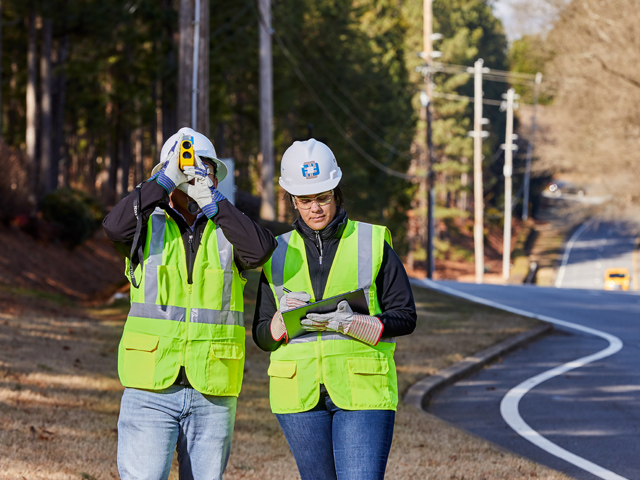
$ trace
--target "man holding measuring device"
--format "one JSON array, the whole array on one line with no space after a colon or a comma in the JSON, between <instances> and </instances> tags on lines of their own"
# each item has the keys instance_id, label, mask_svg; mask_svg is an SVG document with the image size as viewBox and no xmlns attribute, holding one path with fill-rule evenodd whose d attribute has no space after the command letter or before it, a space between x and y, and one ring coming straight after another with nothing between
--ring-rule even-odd
<instances>
[{"instance_id":1,"label":"man holding measuring device","mask_svg":"<svg viewBox=\"0 0 640 480\"><path fill-rule=\"evenodd\" d=\"M273 235L243 214L216 189L227 173L226 165L218 159L210 139L186 126L166 141L150 179L140 185L112 209L103 222L107 235L127 256L127 275L131 284L131 305L118 351L118 373L124 389L118 421L118 471L123 480L165 480L169 476L173 454L177 449L180 479L221 479L229 457L234 427L237 400L243 378L245 351L245 335L243 306L244 270L260 267L267 259L276 245Z\"/></svg>"}]
</instances>

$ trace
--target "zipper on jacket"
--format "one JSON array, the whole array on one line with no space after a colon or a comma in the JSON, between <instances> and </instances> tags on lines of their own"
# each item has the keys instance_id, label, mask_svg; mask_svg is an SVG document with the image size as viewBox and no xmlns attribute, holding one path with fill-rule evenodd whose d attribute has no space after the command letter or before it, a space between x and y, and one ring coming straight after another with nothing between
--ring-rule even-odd
<instances>
[{"instance_id":1,"label":"zipper on jacket","mask_svg":"<svg viewBox=\"0 0 640 480\"><path fill-rule=\"evenodd\" d=\"M318 247L319 251L319 264L322 265L323 255L323 245L321 236L319 231L315 231L316 239L316 243Z\"/></svg>"},{"instance_id":2,"label":"zipper on jacket","mask_svg":"<svg viewBox=\"0 0 640 480\"><path fill-rule=\"evenodd\" d=\"M192 281L192 276L194 264L194 256L195 252L193 244L193 236L194 238L193 232L190 232L188 238L189 248L187 252L188 256L187 257L188 279L188 283L192 285L193 279Z\"/></svg>"}]
</instances>

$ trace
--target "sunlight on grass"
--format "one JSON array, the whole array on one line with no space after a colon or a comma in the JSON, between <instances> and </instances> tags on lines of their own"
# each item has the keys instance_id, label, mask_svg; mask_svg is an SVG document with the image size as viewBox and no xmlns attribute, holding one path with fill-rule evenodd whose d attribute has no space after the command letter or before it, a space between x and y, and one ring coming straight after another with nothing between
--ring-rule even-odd
<instances>
[{"instance_id":1,"label":"sunlight on grass","mask_svg":"<svg viewBox=\"0 0 640 480\"><path fill-rule=\"evenodd\" d=\"M0 419L0 444L4 451L0 459L0 477L12 480L25 478L39 480L82 478L110 479L118 477L116 465L117 421L122 387L117 377L117 347L128 308L128 301L119 300L111 304L80 309L76 306L66 309L54 300L39 300L31 305L33 297L19 305L10 303L0 316L0 406L4 412ZM567 478L514 455L508 454L425 413L406 406L400 401L396 419L395 434L386 476L389 480L459 478L509 479L508 472L526 472L526 476L557 480ZM400 396L413 383L463 358L530 327L534 321L475 305L424 289L413 288L420 316L415 333L397 339L396 359ZM259 271L248 271L245 295L246 350L245 377L238 403L234 441L225 480L299 479L295 463L276 419L270 410L268 395L268 374L269 354L256 347L250 336ZM178 480L175 456L169 480Z\"/></svg>"}]
</instances>

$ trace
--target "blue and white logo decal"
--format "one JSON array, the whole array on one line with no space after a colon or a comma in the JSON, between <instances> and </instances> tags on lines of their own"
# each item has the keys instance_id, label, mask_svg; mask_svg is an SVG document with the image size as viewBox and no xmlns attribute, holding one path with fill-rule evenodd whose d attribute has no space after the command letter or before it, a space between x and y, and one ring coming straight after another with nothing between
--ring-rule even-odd
<instances>
[{"instance_id":1,"label":"blue and white logo decal","mask_svg":"<svg viewBox=\"0 0 640 480\"><path fill-rule=\"evenodd\" d=\"M319 166L314 160L309 162L305 162L302 167L302 173L304 178L309 179L316 178L319 174Z\"/></svg>"}]
</instances>

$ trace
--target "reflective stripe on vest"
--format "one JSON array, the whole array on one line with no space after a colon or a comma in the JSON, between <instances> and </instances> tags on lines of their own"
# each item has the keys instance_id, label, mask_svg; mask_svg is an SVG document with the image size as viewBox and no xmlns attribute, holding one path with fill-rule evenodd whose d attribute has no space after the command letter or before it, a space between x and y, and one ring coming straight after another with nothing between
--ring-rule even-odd
<instances>
[{"instance_id":1,"label":"reflective stripe on vest","mask_svg":"<svg viewBox=\"0 0 640 480\"><path fill-rule=\"evenodd\" d=\"M334 403L343 409L395 409L397 405L397 383L394 359L395 339L383 339L375 346L370 346L337 332L319 332L300 336L272 352L269 370L271 408L276 413L293 413L309 410L315 406L319 398L319 383L324 383ZM385 240L392 244L387 228L358 222L348 221L341 238L327 281L323 298L361 287L369 294L369 314L374 315L380 313L375 281L381 265ZM304 240L296 231L278 237L278 246L271 259L264 267L265 275L270 283L278 306L285 287L291 291L307 291L314 298Z\"/></svg>"},{"instance_id":2,"label":"reflective stripe on vest","mask_svg":"<svg viewBox=\"0 0 640 480\"><path fill-rule=\"evenodd\" d=\"M123 386L159 390L172 385L181 366L185 367L188 379L193 387L206 395L237 396L240 390L244 361L244 346L245 336L242 293L246 280L240 276L233 259L233 248L220 229L211 221L205 227L193 266L192 283L188 283L187 259L179 226L158 207L149 218L144 258L138 269L142 269L140 289L131 288L131 306L120 344L118 369Z\"/></svg>"},{"instance_id":3,"label":"reflective stripe on vest","mask_svg":"<svg viewBox=\"0 0 640 480\"><path fill-rule=\"evenodd\" d=\"M287 345L320 341L331 340L348 340L353 341L353 338L341 333L335 332L314 332L303 335L297 337L291 340ZM388 338L381 338L378 342L392 343L396 343L395 337Z\"/></svg>"}]
</instances>

